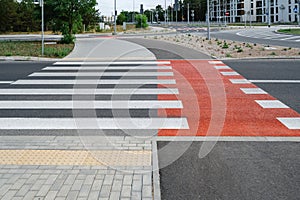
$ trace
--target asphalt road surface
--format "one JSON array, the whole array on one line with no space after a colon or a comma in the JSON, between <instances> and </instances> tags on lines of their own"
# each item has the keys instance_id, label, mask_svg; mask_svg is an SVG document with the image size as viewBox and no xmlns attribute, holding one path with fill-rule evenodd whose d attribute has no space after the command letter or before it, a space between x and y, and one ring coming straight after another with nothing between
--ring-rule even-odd
<instances>
[{"instance_id":1,"label":"asphalt road surface","mask_svg":"<svg viewBox=\"0 0 300 200\"><path fill-rule=\"evenodd\" d=\"M272 32L276 29L270 29L255 28L257 29L244 30L222 31L216 32L212 32L211 35L212 37L221 39L237 41L243 42L254 43L262 44L266 45L281 46L287 47L300 48L300 36L297 40L297 38L293 39L295 40L289 39L295 36L279 34Z\"/></svg>"},{"instance_id":2,"label":"asphalt road surface","mask_svg":"<svg viewBox=\"0 0 300 200\"><path fill-rule=\"evenodd\" d=\"M288 83L289 79L290 80L300 81L300 60L296 59L276 60L267 59L265 60L232 60L234 61L227 60L223 62L228 65L247 79L250 80L267 80L267 83L254 83L259 87L266 91L270 94L283 102L295 110L300 114L300 83ZM276 80L283 81L278 83L271 82Z\"/></svg>"},{"instance_id":3,"label":"asphalt road surface","mask_svg":"<svg viewBox=\"0 0 300 200\"><path fill-rule=\"evenodd\" d=\"M202 159L198 158L199 151L204 142L194 141L191 145L179 159L164 168L164 162L175 156L177 151L185 147L185 142L176 142L176 148L165 153L159 151L169 144L165 141L158 142L158 149L159 164L163 167L160 171L160 179L162 199L172 199L176 200L187 199L250 199L298 199L300 194L298 189L300 178L298 171L300 164L300 158L298 154L300 147L298 142L264 142L238 141L234 142L218 142L208 156ZM299 80L299 70L300 62L297 60L254 60L247 61L241 60L223 62L229 66L247 79L264 80ZM195 59L204 58L194 51L176 47L167 43L157 42L141 39L126 39L141 45L147 48L151 51L160 59ZM268 83L266 84L256 84L260 87L295 110L299 112L299 84L280 84ZM243 134L242 129L240 134ZM164 140L163 137L159 140Z\"/></svg>"}]
</instances>

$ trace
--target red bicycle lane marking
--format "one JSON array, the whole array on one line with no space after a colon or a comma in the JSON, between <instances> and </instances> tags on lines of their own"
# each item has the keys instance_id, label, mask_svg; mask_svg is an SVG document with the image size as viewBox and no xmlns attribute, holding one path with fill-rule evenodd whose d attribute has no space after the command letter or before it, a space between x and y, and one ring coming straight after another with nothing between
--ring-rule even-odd
<instances>
[{"instance_id":1,"label":"red bicycle lane marking","mask_svg":"<svg viewBox=\"0 0 300 200\"><path fill-rule=\"evenodd\" d=\"M240 88L258 88L252 84L232 84L229 79L243 79L241 75L235 76L222 76L219 71L232 71L231 69L219 70L215 69L213 65L209 64L207 60L175 60L171 62L174 73L174 78L176 81L176 86L179 90L179 95L158 95L158 100L181 100L183 104L183 109L174 109L159 110L157 114L161 117L186 117L190 126L190 130L160 130L158 134L160 136L228 136L300 136L300 130L290 130L275 118L280 117L299 117L300 115L290 108L278 109L264 109L254 101L257 100L274 100L276 99L268 94L258 95L251 95L243 93ZM165 80L168 77L158 77ZM174 87L173 84L168 87Z\"/></svg>"}]
</instances>

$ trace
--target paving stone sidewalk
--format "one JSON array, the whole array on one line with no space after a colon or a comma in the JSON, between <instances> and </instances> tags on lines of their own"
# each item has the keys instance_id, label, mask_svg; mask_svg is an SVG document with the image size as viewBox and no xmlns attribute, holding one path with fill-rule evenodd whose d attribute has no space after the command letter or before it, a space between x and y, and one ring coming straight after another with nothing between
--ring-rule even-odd
<instances>
[{"instance_id":1,"label":"paving stone sidewalk","mask_svg":"<svg viewBox=\"0 0 300 200\"><path fill-rule=\"evenodd\" d=\"M0 136L0 199L40 199L130 199L153 199L152 190L152 158L151 143L150 139L131 137L106 137L96 136L88 137L66 136ZM75 159L65 159L67 163L64 165L54 165L53 163L62 162L58 159L64 159L63 155L74 151L79 152L88 152L85 154L81 154ZM121 154L118 165L106 165L107 157L114 159L111 155L112 152ZM101 151L102 155L107 154L105 162L92 153ZM80 159L84 156L81 165L74 165L76 159ZM44 160L54 151L56 155L46 162ZM99 162L89 162L89 155ZM15 160L7 159L7 157L15 158ZM39 162L44 163L41 166Z\"/></svg>"}]
</instances>

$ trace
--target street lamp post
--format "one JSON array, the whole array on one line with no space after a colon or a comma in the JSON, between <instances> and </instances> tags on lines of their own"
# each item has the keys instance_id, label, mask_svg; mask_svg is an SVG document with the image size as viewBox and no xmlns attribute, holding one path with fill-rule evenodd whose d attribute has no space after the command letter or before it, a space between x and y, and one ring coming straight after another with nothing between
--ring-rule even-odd
<instances>
[{"instance_id":1,"label":"street lamp post","mask_svg":"<svg viewBox=\"0 0 300 200\"><path fill-rule=\"evenodd\" d=\"M132 22L136 21L135 20L135 0L133 0L133 9L132 18Z\"/></svg>"},{"instance_id":2,"label":"street lamp post","mask_svg":"<svg viewBox=\"0 0 300 200\"><path fill-rule=\"evenodd\" d=\"M167 5L166 0L165 1L165 25L167 25Z\"/></svg>"},{"instance_id":3,"label":"street lamp post","mask_svg":"<svg viewBox=\"0 0 300 200\"><path fill-rule=\"evenodd\" d=\"M187 22L189 25L190 20L189 16L190 18L189 13L189 3L187 3L187 21L189 22Z\"/></svg>"},{"instance_id":4,"label":"street lamp post","mask_svg":"<svg viewBox=\"0 0 300 200\"><path fill-rule=\"evenodd\" d=\"M271 0L267 0L268 2L268 26L270 29L271 23L271 5L269 4L271 4L270 1Z\"/></svg>"},{"instance_id":5,"label":"street lamp post","mask_svg":"<svg viewBox=\"0 0 300 200\"><path fill-rule=\"evenodd\" d=\"M44 0L40 0L41 7L42 19L42 26L41 24L42 28L41 26L42 30L42 56L44 56Z\"/></svg>"},{"instance_id":6,"label":"street lamp post","mask_svg":"<svg viewBox=\"0 0 300 200\"><path fill-rule=\"evenodd\" d=\"M114 35L116 35L116 23L117 13L116 4L116 0L114 0L114 11L115 9L114 16Z\"/></svg>"},{"instance_id":7,"label":"street lamp post","mask_svg":"<svg viewBox=\"0 0 300 200\"><path fill-rule=\"evenodd\" d=\"M42 56L44 56L44 0L34 0L34 4L36 5L40 4L39 5L41 8L41 22L42 20L41 27L41 31L42 47Z\"/></svg>"}]
</instances>

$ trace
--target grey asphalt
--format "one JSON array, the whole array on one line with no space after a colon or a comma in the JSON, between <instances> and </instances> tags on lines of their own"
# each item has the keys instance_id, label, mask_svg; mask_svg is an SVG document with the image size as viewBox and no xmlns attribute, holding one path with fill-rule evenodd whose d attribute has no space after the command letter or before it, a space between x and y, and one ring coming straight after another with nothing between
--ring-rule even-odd
<instances>
[{"instance_id":1,"label":"grey asphalt","mask_svg":"<svg viewBox=\"0 0 300 200\"><path fill-rule=\"evenodd\" d=\"M138 44L145 47L146 48L154 54L157 59L162 59L162 60L166 59L170 60L175 59L211 59L211 56L205 54L201 52L185 47L161 41L147 39L137 38L128 38L124 39L121 39Z\"/></svg>"},{"instance_id":2,"label":"grey asphalt","mask_svg":"<svg viewBox=\"0 0 300 200\"><path fill-rule=\"evenodd\" d=\"M159 171L160 175L161 194L162 200L195 200L199 199L204 200L239 200L243 199L247 200L260 199L268 200L299 199L300 193L300 177L299 173L300 163L300 157L299 155L300 147L299 143L285 142L218 142L213 150L209 153L207 157L200 159L198 155L202 142L194 142L186 152L177 160ZM299 78L299 68L300 64L299 60L252 60L248 61L240 60L234 61L225 61L223 62L247 78L252 79L292 79L294 80ZM127 39L125 40L137 43L147 48L155 54L158 59L200 59L205 57L197 52L164 42L140 39ZM299 112L299 85L275 84L258 84L264 89L272 95L279 99ZM163 167L166 160L171 160L177 149L170 149L167 153L158 151L159 164ZM186 142L177 142L175 146L179 149L184 148ZM158 148L160 149L169 143L166 142L158 142Z\"/></svg>"},{"instance_id":3,"label":"grey asphalt","mask_svg":"<svg viewBox=\"0 0 300 200\"><path fill-rule=\"evenodd\" d=\"M242 75L247 79L252 80L300 80L300 59L289 59L279 60L266 59L262 60L224 60L223 62ZM262 84L254 83L259 87L266 91L271 95L275 97L298 112L300 114L300 84L274 83L266 83Z\"/></svg>"},{"instance_id":4,"label":"grey asphalt","mask_svg":"<svg viewBox=\"0 0 300 200\"><path fill-rule=\"evenodd\" d=\"M43 62L19 61L14 61L8 62L2 61L4 62L0 62L0 81L14 81L22 78L26 78L28 75L32 73L40 70L46 66L50 65L54 62Z\"/></svg>"},{"instance_id":5,"label":"grey asphalt","mask_svg":"<svg viewBox=\"0 0 300 200\"><path fill-rule=\"evenodd\" d=\"M281 142L277 143L243 142L218 142L212 151L207 157L200 159L198 155L202 142L194 142L191 146L180 158L170 165L160 170L161 188L163 200L194 200L198 199L205 200L282 200L294 200L299 199L300 193L300 176L299 172L300 164L300 157L299 155L300 147L299 143L291 143ZM163 142L158 142L158 149L167 144ZM159 162L163 162L166 157L159 157ZM177 144L179 149L183 142ZM171 151L168 155L172 155Z\"/></svg>"},{"instance_id":6,"label":"grey asphalt","mask_svg":"<svg viewBox=\"0 0 300 200\"><path fill-rule=\"evenodd\" d=\"M238 31L220 31L218 32L213 32L212 31L211 36L215 38L228 40L244 42L249 43L254 43L267 45L280 46L298 48L300 48L300 44L299 42L284 40L274 40L259 38L253 38L236 35L237 32L240 32ZM260 31L259 29L255 30L255 31L259 32Z\"/></svg>"}]
</instances>

